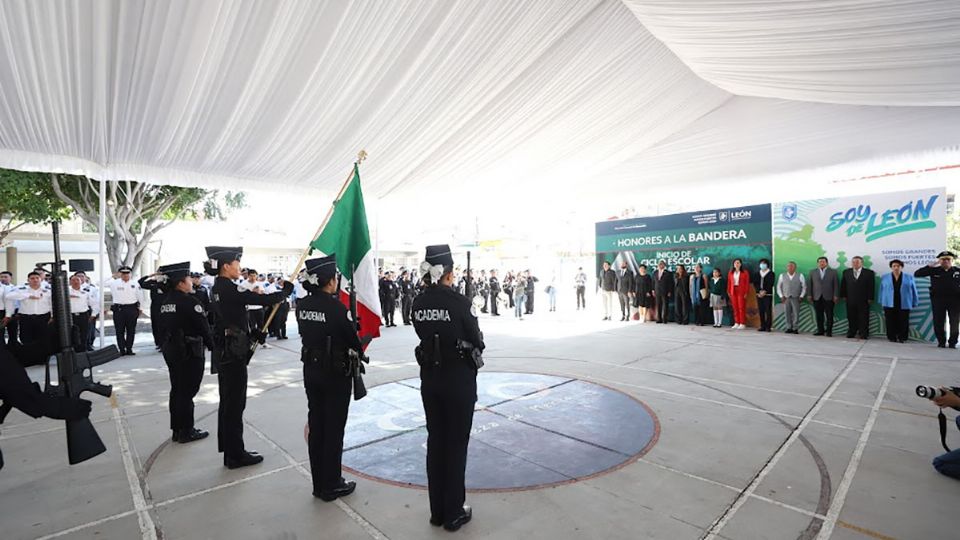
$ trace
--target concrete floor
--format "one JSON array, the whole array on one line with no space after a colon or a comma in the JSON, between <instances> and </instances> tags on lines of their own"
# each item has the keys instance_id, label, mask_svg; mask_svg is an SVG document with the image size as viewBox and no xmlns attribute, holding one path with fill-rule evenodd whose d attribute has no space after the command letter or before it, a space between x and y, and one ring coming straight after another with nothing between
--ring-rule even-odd
<instances>
[{"instance_id":1,"label":"concrete floor","mask_svg":"<svg viewBox=\"0 0 960 540\"><path fill-rule=\"evenodd\" d=\"M641 400L659 417L659 441L641 459L615 471L579 482L529 491L467 494L476 518L458 534L463 538L526 539L698 539L897 538L951 537L960 503L960 483L937 474L929 464L940 449L933 405L913 395L917 384L956 384L960 353L921 344L895 345L881 339L862 341L667 325L603 322L595 311L540 313L518 322L509 316L480 320L487 339L486 370L553 374L607 385ZM449 535L429 525L426 492L359 478L357 493L333 504L312 498L303 430L306 409L296 337L259 353L251 364L246 445L266 455L264 464L232 472L222 467L214 438L188 445L170 445L166 411L167 373L145 334L138 337L140 355L116 361L99 371L99 378L114 385L115 402L94 396L94 419L109 452L81 465L68 467L62 423L10 414L0 436L7 467L0 473L0 538L330 539L422 539ZM371 347L367 387L417 376L412 328L389 328ZM198 400L198 426L216 432L216 378L206 375ZM951 429L950 440L959 445L960 435Z\"/></svg>"}]
</instances>

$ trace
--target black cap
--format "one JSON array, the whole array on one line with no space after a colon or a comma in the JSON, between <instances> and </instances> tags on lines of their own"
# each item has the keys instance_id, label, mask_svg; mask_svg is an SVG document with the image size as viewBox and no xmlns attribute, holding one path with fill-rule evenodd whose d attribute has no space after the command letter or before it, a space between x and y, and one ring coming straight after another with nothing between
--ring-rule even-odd
<instances>
[{"instance_id":1,"label":"black cap","mask_svg":"<svg viewBox=\"0 0 960 540\"><path fill-rule=\"evenodd\" d=\"M191 278L198 278L202 277L202 274L199 272L191 272L190 275Z\"/></svg>"},{"instance_id":2,"label":"black cap","mask_svg":"<svg viewBox=\"0 0 960 540\"><path fill-rule=\"evenodd\" d=\"M207 246L205 249L208 259L224 263L230 263L237 260L240 260L243 252L243 247L237 247Z\"/></svg>"},{"instance_id":3,"label":"black cap","mask_svg":"<svg viewBox=\"0 0 960 540\"><path fill-rule=\"evenodd\" d=\"M955 258L956 258L955 254L949 251L943 251L938 254L937 259L946 257Z\"/></svg>"},{"instance_id":4,"label":"black cap","mask_svg":"<svg viewBox=\"0 0 960 540\"><path fill-rule=\"evenodd\" d=\"M335 255L331 254L329 256L311 259L305 262L305 270L306 274L316 276L320 282L325 282L336 275L337 270L336 259Z\"/></svg>"},{"instance_id":5,"label":"black cap","mask_svg":"<svg viewBox=\"0 0 960 540\"><path fill-rule=\"evenodd\" d=\"M132 268L128 266L122 266L118 268L118 272L123 273L128 273L132 272Z\"/></svg>"},{"instance_id":6,"label":"black cap","mask_svg":"<svg viewBox=\"0 0 960 540\"><path fill-rule=\"evenodd\" d=\"M442 245L435 245L427 246L426 249L425 261L433 266L440 265L447 267L452 267L454 263L449 245L444 244Z\"/></svg>"},{"instance_id":7,"label":"black cap","mask_svg":"<svg viewBox=\"0 0 960 540\"><path fill-rule=\"evenodd\" d=\"M169 282L173 283L177 283L190 274L190 262L181 262L183 263L178 263L160 266L157 271L166 276Z\"/></svg>"}]
</instances>

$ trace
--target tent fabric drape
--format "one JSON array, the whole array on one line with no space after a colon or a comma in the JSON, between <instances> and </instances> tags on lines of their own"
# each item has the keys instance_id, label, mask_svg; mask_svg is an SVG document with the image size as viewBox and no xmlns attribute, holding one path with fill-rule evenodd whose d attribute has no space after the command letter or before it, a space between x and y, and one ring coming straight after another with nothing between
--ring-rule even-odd
<instances>
[{"instance_id":1,"label":"tent fabric drape","mask_svg":"<svg viewBox=\"0 0 960 540\"><path fill-rule=\"evenodd\" d=\"M484 186L479 196L520 198L549 189L572 196L604 196L592 178L613 178L627 186L662 178L684 181L715 179L722 174L766 173L788 164L822 165L883 151L903 153L957 145L955 106L960 98L956 24L954 2L840 0L833 2L546 0L452 0L286 1L14 0L0 2L0 167L76 173L103 179L130 179L166 184L247 189L334 189L359 148L369 151L364 188L373 199L457 192L465 186ZM897 145L897 130L919 135ZM764 120L744 122L738 111Z\"/></svg>"}]
</instances>

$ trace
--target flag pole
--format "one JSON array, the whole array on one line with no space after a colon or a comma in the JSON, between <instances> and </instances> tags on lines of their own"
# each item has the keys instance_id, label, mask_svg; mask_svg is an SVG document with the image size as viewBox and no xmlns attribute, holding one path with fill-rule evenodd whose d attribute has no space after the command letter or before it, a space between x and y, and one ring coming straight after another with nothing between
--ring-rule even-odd
<instances>
[{"instance_id":1,"label":"flag pole","mask_svg":"<svg viewBox=\"0 0 960 540\"><path fill-rule=\"evenodd\" d=\"M331 204L325 217L312 237L311 242L319 236L328 223L331 218L336 205L348 187L354 176L354 168L352 168L347 178L344 182L334 200ZM294 282L312 248L308 246L302 253L296 266L290 275L288 282ZM261 330L261 333L265 333L275 316L281 304L275 304L272 309ZM366 150L359 150L354 166L358 168L361 163L366 159L367 155ZM252 351L255 351L260 342L256 341L252 347Z\"/></svg>"}]
</instances>

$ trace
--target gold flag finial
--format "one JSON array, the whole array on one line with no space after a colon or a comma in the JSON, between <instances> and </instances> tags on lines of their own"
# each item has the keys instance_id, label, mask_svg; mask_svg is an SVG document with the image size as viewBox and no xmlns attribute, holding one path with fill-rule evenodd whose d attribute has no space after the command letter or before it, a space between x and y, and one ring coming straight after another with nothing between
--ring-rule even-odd
<instances>
[{"instance_id":1,"label":"gold flag finial","mask_svg":"<svg viewBox=\"0 0 960 540\"><path fill-rule=\"evenodd\" d=\"M358 153L357 155L357 159L356 164L360 164L365 160L367 156L367 152L365 150L361 149Z\"/></svg>"}]
</instances>

